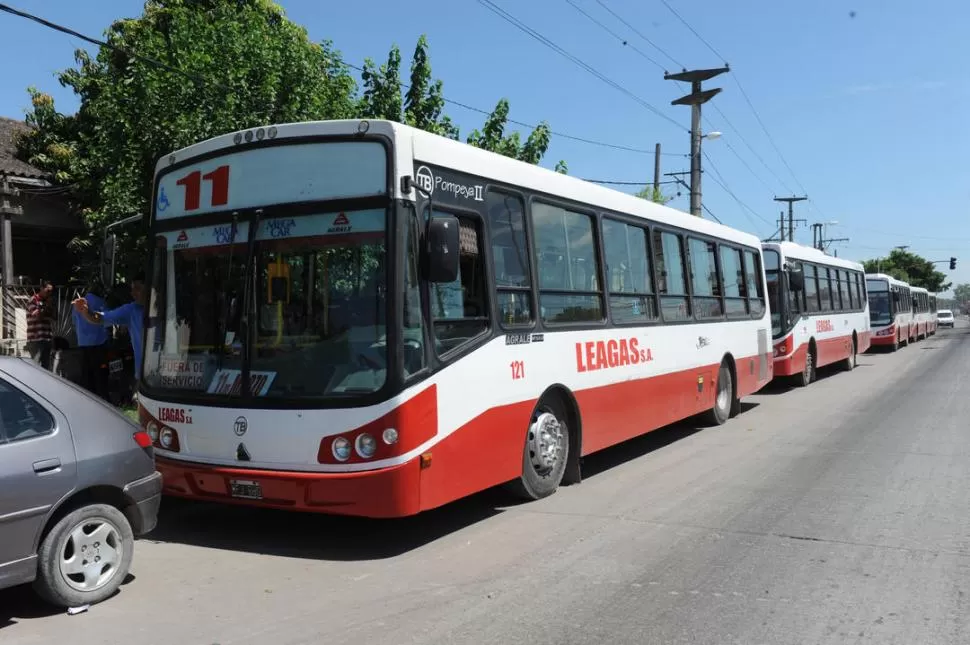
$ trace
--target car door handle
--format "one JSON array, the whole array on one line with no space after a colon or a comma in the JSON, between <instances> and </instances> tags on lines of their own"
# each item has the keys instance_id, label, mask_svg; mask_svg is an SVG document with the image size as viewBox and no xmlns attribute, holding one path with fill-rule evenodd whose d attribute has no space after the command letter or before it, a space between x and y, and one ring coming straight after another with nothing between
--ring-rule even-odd
<instances>
[{"instance_id":1,"label":"car door handle","mask_svg":"<svg viewBox=\"0 0 970 645\"><path fill-rule=\"evenodd\" d=\"M33 463L33 469L36 474L45 474L56 470L61 467L61 461L57 458L52 458L39 461Z\"/></svg>"}]
</instances>

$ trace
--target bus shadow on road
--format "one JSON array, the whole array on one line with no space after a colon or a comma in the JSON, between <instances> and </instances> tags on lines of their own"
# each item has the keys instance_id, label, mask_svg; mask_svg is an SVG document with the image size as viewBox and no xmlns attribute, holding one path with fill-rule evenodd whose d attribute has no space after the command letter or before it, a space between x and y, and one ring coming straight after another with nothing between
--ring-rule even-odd
<instances>
[{"instance_id":1,"label":"bus shadow on road","mask_svg":"<svg viewBox=\"0 0 970 645\"><path fill-rule=\"evenodd\" d=\"M701 418L694 417L653 431L588 456L583 459L582 471L583 479L590 479L628 462L664 448L699 432L715 429ZM739 417L757 407L758 403L746 401L741 401Z\"/></svg>"},{"instance_id":2,"label":"bus shadow on road","mask_svg":"<svg viewBox=\"0 0 970 645\"><path fill-rule=\"evenodd\" d=\"M157 528L143 539L148 542L172 543L243 552L310 559L338 561L363 561L393 558L440 539L452 533L501 513L501 506L509 506L509 497L496 489L491 489L440 508L425 512L416 516L397 519L373 519L317 514L164 499Z\"/></svg>"}]
</instances>

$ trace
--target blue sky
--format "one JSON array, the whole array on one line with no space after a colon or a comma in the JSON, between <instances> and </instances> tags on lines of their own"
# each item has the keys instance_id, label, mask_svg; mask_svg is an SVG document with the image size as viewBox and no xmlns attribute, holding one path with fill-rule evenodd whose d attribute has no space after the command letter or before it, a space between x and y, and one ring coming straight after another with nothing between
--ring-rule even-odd
<instances>
[{"instance_id":1,"label":"blue sky","mask_svg":"<svg viewBox=\"0 0 970 645\"><path fill-rule=\"evenodd\" d=\"M714 166L706 166L703 201L722 222L767 238L782 208L771 197L806 192L812 201L796 205L797 216L812 222L838 221L827 236L852 238L836 247L840 256L859 260L885 254L893 245L903 245L931 259L960 258L952 280L970 283L970 189L964 156L970 142L970 77L965 66L970 57L970 3L960 0L915 3L906 0L784 1L667 0L730 64L734 71L710 84L725 88L713 101L738 132L712 107L705 110L705 129L723 131L724 137L704 144ZM630 44L624 45L564 0L493 0L499 6L682 125L675 127L509 24L474 0L375 0L365 3L283 0L288 17L306 27L312 40L332 39L350 63L385 58L390 45L397 42L407 60L420 33L428 34L435 76L443 79L446 97L488 110L502 97L510 98L513 118L531 123L546 119L555 132L647 150L649 154L622 151L554 137L543 165L566 159L571 175L594 179L647 182L652 176L654 143L662 143L664 172L687 170L689 108L670 106L670 101L686 92L683 85L663 80L663 71L640 55L635 48L675 72L676 65L609 13L595 0L571 0ZM0 95L0 115L21 118L28 103L24 89L31 84L53 94L61 111L73 111L77 101L54 80L55 71L73 64L73 50L84 42L1 13L0 57L6 62ZM689 67L716 67L723 63L658 0L602 0L609 7L678 62ZM98 37L113 19L140 15L142 1L13 0L12 5ZM450 105L448 111L465 134L483 122L484 116ZM786 168L739 90L739 80L794 175ZM719 176L735 195L758 215L752 214L715 182ZM796 240L811 244L811 229L797 230ZM687 209L685 191L671 205Z\"/></svg>"}]
</instances>

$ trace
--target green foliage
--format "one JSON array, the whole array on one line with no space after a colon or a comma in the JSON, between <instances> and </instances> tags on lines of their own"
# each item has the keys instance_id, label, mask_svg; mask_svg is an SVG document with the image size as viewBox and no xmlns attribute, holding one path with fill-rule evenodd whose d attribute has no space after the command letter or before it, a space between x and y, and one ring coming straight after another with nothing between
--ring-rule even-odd
<instances>
[{"instance_id":1,"label":"green foliage","mask_svg":"<svg viewBox=\"0 0 970 645\"><path fill-rule=\"evenodd\" d=\"M93 60L83 49L75 52L77 67L59 73L59 82L75 91L82 105L73 117L57 113L50 97L31 89L33 108L26 120L37 128L21 142L21 154L66 183L75 183L77 203L90 232L74 246L89 250L105 225L136 213L149 213L155 163L165 153L226 132L267 123L350 117L356 112L355 82L330 43L310 43L305 30L286 19L281 8L268 0L148 0L141 18L119 20L110 26L104 38L113 45L185 71L198 81L104 47ZM135 239L145 237L136 227L122 233L122 246L132 267L142 263Z\"/></svg>"},{"instance_id":2,"label":"green foliage","mask_svg":"<svg viewBox=\"0 0 970 645\"><path fill-rule=\"evenodd\" d=\"M946 281L947 275L936 270L934 264L918 255L899 249L893 249L886 258L879 258L862 261L867 273L884 273L915 286L925 288L931 292L939 293L948 290L952 283Z\"/></svg>"},{"instance_id":3,"label":"green foliage","mask_svg":"<svg viewBox=\"0 0 970 645\"><path fill-rule=\"evenodd\" d=\"M671 196L665 196L662 192L659 186L651 184L647 184L645 188L635 194L639 198L651 201L663 205L665 205L674 198Z\"/></svg>"},{"instance_id":4,"label":"green foliage","mask_svg":"<svg viewBox=\"0 0 970 645\"><path fill-rule=\"evenodd\" d=\"M970 284L965 283L956 285L953 290L954 294L954 300L964 306L970 303Z\"/></svg>"},{"instance_id":5,"label":"green foliage","mask_svg":"<svg viewBox=\"0 0 970 645\"><path fill-rule=\"evenodd\" d=\"M19 156L52 173L59 183L72 185L75 204L87 224L88 233L72 242L84 265L93 264L104 227L129 215L149 212L156 161L171 151L228 132L263 124L360 117L391 119L457 140L460 131L444 112L443 82L433 79L426 37L420 36L412 56L407 92L402 95L400 49L392 47L384 64L365 61L360 94L348 68L330 42L312 43L303 28L289 21L280 7L270 0L146 0L142 17L115 21L108 29L104 38L115 47L159 62L152 64L105 47L93 58L82 49L75 52L76 66L58 74L59 82L77 93L81 106L74 116L58 113L50 96L30 87L32 106L26 120L34 128L19 144ZM522 141L518 132L507 134L509 102L502 98L483 126L467 137L470 144L537 165L548 149L551 131L544 121ZM119 270L139 267L147 253L143 228L126 227L119 231ZM555 171L566 173L566 163L560 160Z\"/></svg>"}]
</instances>

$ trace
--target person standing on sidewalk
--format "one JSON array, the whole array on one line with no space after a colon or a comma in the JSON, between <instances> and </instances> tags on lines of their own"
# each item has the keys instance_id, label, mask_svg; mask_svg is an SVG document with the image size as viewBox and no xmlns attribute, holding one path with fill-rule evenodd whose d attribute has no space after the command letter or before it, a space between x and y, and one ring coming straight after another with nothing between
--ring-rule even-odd
<instances>
[{"instance_id":1,"label":"person standing on sidewalk","mask_svg":"<svg viewBox=\"0 0 970 645\"><path fill-rule=\"evenodd\" d=\"M50 371L52 364L53 328L55 313L53 299L54 285L49 281L44 281L40 290L32 297L27 309L27 339L26 348L31 358L45 369Z\"/></svg>"},{"instance_id":2,"label":"person standing on sidewalk","mask_svg":"<svg viewBox=\"0 0 970 645\"><path fill-rule=\"evenodd\" d=\"M102 325L90 323L76 308L72 312L78 345L82 353L83 386L87 389L103 399L107 400L109 396L108 377L104 364L106 356L105 350L108 337L108 330ZM99 312L104 310L106 304L95 284L91 283L86 290L84 298L89 308L93 311Z\"/></svg>"},{"instance_id":3,"label":"person standing on sidewalk","mask_svg":"<svg viewBox=\"0 0 970 645\"><path fill-rule=\"evenodd\" d=\"M126 327L130 338L135 360L134 377L136 388L141 376L143 347L144 301L144 274L138 273L131 282L131 294L133 301L111 310L100 312L92 309L85 297L78 298L72 302L76 312L89 322L95 325L112 325Z\"/></svg>"}]
</instances>

